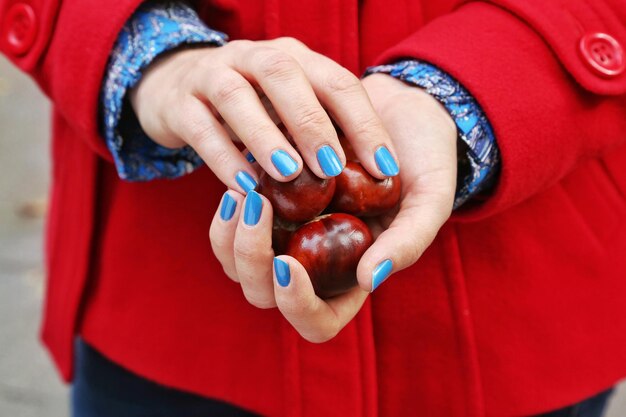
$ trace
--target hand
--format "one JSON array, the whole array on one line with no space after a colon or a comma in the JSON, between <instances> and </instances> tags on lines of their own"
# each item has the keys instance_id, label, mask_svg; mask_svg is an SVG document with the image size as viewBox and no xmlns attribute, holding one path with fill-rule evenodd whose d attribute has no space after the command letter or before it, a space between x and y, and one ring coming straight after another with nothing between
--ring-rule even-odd
<instances>
[{"instance_id":1,"label":"hand","mask_svg":"<svg viewBox=\"0 0 626 417\"><path fill-rule=\"evenodd\" d=\"M158 144L172 148L190 145L224 184L234 190L245 192L256 187L258 175L232 141L241 141L254 156L262 168L277 181L288 181L299 175L304 160L314 173L321 178L337 175L345 165L345 156L327 110L344 132L368 171L379 179L393 174L382 172L376 163L375 152L383 146L395 155L390 138L372 107L367 95L358 78L330 59L312 51L292 37L267 41L234 41L222 47L209 47L179 50L163 56L149 67L139 84L131 92L131 102L143 130ZM297 147L297 151L275 124L280 120L285 124Z\"/></svg>"},{"instance_id":2,"label":"hand","mask_svg":"<svg viewBox=\"0 0 626 417\"><path fill-rule=\"evenodd\" d=\"M375 109L392 138L400 159L400 174L403 190L398 213L385 216L370 224L376 238L375 242L362 257L357 270L358 283L363 290L372 291L392 273L408 267L415 263L433 241L440 228L451 215L456 187L457 163L457 138L456 127L451 117L439 102L422 90L384 74L375 74L364 78L363 84L371 99ZM377 267L386 260L391 260L392 269L386 271L387 261L377 272Z\"/></svg>"},{"instance_id":3,"label":"hand","mask_svg":"<svg viewBox=\"0 0 626 417\"><path fill-rule=\"evenodd\" d=\"M226 274L236 282L240 283L246 299L253 305L260 308L272 308L277 306L283 315L299 333L305 339L315 343L324 342L334 337L354 316L360 309L369 293L357 287L344 294L328 300L321 300L315 293L310 279L304 267L295 259L285 255L275 258L272 246L272 230L273 212L271 204L265 197L253 191L244 196L230 189L225 194L211 225L210 236L213 251L221 263Z\"/></svg>"},{"instance_id":4,"label":"hand","mask_svg":"<svg viewBox=\"0 0 626 417\"><path fill-rule=\"evenodd\" d=\"M245 197L231 190L226 193L212 223L210 235L214 252L222 264L227 275L240 284L247 300L258 308L271 308L277 306L292 325L306 339L313 342L321 342L331 339L357 314L372 288L373 271L382 260L392 259L394 272L414 263L434 238L438 230L451 213L456 181L456 128L451 118L435 99L417 88L406 85L386 75L373 75L362 81L382 119L401 153L401 174L403 184L403 199L399 211L369 224L378 238L372 247L364 255L359 265L358 274L360 286L341 296L325 301L315 295L307 273L298 261L288 256L278 256L277 268L272 267L274 254L271 246L272 206L266 198L253 192ZM276 270L284 272L276 277ZM289 275L289 280L285 279L285 270ZM231 214L228 209L236 204Z\"/></svg>"}]
</instances>

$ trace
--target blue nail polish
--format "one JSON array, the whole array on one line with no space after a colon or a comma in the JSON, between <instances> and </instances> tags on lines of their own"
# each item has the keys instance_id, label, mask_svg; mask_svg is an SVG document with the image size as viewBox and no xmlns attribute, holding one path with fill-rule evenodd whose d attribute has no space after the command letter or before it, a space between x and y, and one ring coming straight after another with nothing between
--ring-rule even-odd
<instances>
[{"instance_id":1,"label":"blue nail polish","mask_svg":"<svg viewBox=\"0 0 626 417\"><path fill-rule=\"evenodd\" d=\"M393 263L391 259L386 259L376 266L373 272L372 277L372 292L383 282L389 277L393 268Z\"/></svg>"},{"instance_id":2,"label":"blue nail polish","mask_svg":"<svg viewBox=\"0 0 626 417\"><path fill-rule=\"evenodd\" d=\"M278 150L272 153L271 158L273 164L283 176L287 177L291 175L296 172L298 168L298 164L288 153L283 150Z\"/></svg>"},{"instance_id":3,"label":"blue nail polish","mask_svg":"<svg viewBox=\"0 0 626 417\"><path fill-rule=\"evenodd\" d=\"M321 168L325 175L332 177L339 175L343 169L341 162L338 156L331 146L325 145L317 151L317 158Z\"/></svg>"},{"instance_id":4,"label":"blue nail polish","mask_svg":"<svg viewBox=\"0 0 626 417\"><path fill-rule=\"evenodd\" d=\"M236 209L237 203L228 193L225 193L222 200L221 210L220 211L220 216L223 221L227 221L231 220L234 214Z\"/></svg>"},{"instance_id":5,"label":"blue nail polish","mask_svg":"<svg viewBox=\"0 0 626 417\"><path fill-rule=\"evenodd\" d=\"M282 287L287 287L290 282L290 271L288 263L278 258L274 258L274 267L277 283Z\"/></svg>"},{"instance_id":6,"label":"blue nail polish","mask_svg":"<svg viewBox=\"0 0 626 417\"><path fill-rule=\"evenodd\" d=\"M257 183L251 175L243 171L239 171L236 176L236 180L245 193L248 193L253 190L257 187Z\"/></svg>"},{"instance_id":7,"label":"blue nail polish","mask_svg":"<svg viewBox=\"0 0 626 417\"><path fill-rule=\"evenodd\" d=\"M257 161L256 160L252 153L248 152L245 157L246 159L249 163L253 163Z\"/></svg>"},{"instance_id":8,"label":"blue nail polish","mask_svg":"<svg viewBox=\"0 0 626 417\"><path fill-rule=\"evenodd\" d=\"M382 145L375 153L375 160L377 164L379 169L384 175L389 176L396 176L399 172L399 168L395 160L388 149Z\"/></svg>"},{"instance_id":9,"label":"blue nail polish","mask_svg":"<svg viewBox=\"0 0 626 417\"><path fill-rule=\"evenodd\" d=\"M263 204L262 200L259 194L255 191L251 190L247 195L245 202L244 215L244 224L251 226L255 226L259 221L261 215Z\"/></svg>"}]
</instances>

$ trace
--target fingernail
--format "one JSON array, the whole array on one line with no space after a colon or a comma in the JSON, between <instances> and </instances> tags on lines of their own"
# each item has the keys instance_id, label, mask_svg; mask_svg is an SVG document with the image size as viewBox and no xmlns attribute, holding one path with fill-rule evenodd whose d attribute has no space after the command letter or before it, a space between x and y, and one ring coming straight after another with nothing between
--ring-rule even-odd
<instances>
[{"instance_id":1,"label":"fingernail","mask_svg":"<svg viewBox=\"0 0 626 417\"><path fill-rule=\"evenodd\" d=\"M236 176L236 180L245 193L248 193L253 190L257 187L257 183L251 175L244 171L239 171Z\"/></svg>"},{"instance_id":2,"label":"fingernail","mask_svg":"<svg viewBox=\"0 0 626 417\"><path fill-rule=\"evenodd\" d=\"M290 282L290 271L288 263L278 258L274 258L274 268L276 277L278 284L282 287L287 287Z\"/></svg>"},{"instance_id":3,"label":"fingernail","mask_svg":"<svg viewBox=\"0 0 626 417\"><path fill-rule=\"evenodd\" d=\"M393 263L391 259L386 259L377 265L373 272L372 277L372 292L383 282L388 278L391 273L393 267Z\"/></svg>"},{"instance_id":4,"label":"fingernail","mask_svg":"<svg viewBox=\"0 0 626 417\"><path fill-rule=\"evenodd\" d=\"M246 159L249 163L253 163L257 161L256 160L252 153L248 152L245 157Z\"/></svg>"},{"instance_id":5,"label":"fingernail","mask_svg":"<svg viewBox=\"0 0 626 417\"><path fill-rule=\"evenodd\" d=\"M276 150L271 156L271 160L274 165L283 176L287 177L291 175L296 172L298 168L298 164L288 153L283 150Z\"/></svg>"},{"instance_id":6,"label":"fingernail","mask_svg":"<svg viewBox=\"0 0 626 417\"><path fill-rule=\"evenodd\" d=\"M317 158L321 168L325 175L332 177L339 175L343 169L341 162L338 156L332 147L325 145L317 151Z\"/></svg>"},{"instance_id":7,"label":"fingernail","mask_svg":"<svg viewBox=\"0 0 626 417\"><path fill-rule=\"evenodd\" d=\"M379 169L384 175L389 176L396 176L399 172L399 168L395 160L386 146L381 146L375 153L375 160L377 164Z\"/></svg>"},{"instance_id":8,"label":"fingernail","mask_svg":"<svg viewBox=\"0 0 626 417\"><path fill-rule=\"evenodd\" d=\"M227 221L231 220L234 214L236 209L237 203L228 193L225 193L222 200L221 208L220 212L220 216L223 221Z\"/></svg>"},{"instance_id":9,"label":"fingernail","mask_svg":"<svg viewBox=\"0 0 626 417\"><path fill-rule=\"evenodd\" d=\"M244 224L251 226L255 226L259 221L261 215L263 203L261 197L256 191L252 190L247 193L245 202L244 217Z\"/></svg>"}]
</instances>

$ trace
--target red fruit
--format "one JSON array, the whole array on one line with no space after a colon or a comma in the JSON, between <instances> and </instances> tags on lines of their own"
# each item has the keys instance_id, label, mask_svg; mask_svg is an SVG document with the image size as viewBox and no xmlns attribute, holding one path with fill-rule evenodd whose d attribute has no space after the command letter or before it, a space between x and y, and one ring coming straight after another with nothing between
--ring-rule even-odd
<instances>
[{"instance_id":1,"label":"red fruit","mask_svg":"<svg viewBox=\"0 0 626 417\"><path fill-rule=\"evenodd\" d=\"M291 237L286 253L299 261L304 267L308 273L316 293L320 298L329 298L344 293L357 284L356 269L359 261L366 250L373 242L373 238L369 229L359 218L346 214L336 213L318 217L312 221L301 226Z\"/></svg>"},{"instance_id":2,"label":"red fruit","mask_svg":"<svg viewBox=\"0 0 626 417\"><path fill-rule=\"evenodd\" d=\"M274 215L273 223L272 236L272 246L274 251L276 255L284 254L285 253L290 239L295 231L299 226L299 224L286 221Z\"/></svg>"},{"instance_id":3,"label":"red fruit","mask_svg":"<svg viewBox=\"0 0 626 417\"><path fill-rule=\"evenodd\" d=\"M259 192L269 199L272 205L275 215L285 220L292 222L303 222L311 220L320 214L328 205L332 199L335 188L335 178L321 179L314 175L306 165L299 176L290 182L278 182L264 172L261 176L259 186Z\"/></svg>"},{"instance_id":4,"label":"red fruit","mask_svg":"<svg viewBox=\"0 0 626 417\"><path fill-rule=\"evenodd\" d=\"M335 177L336 181L336 187L334 197L329 208L333 212L339 212L348 213L358 216L377 216L393 209L397 204L401 195L401 183L399 177L390 177L382 180L372 177L358 162L348 161L344 170L339 176Z\"/></svg>"}]
</instances>

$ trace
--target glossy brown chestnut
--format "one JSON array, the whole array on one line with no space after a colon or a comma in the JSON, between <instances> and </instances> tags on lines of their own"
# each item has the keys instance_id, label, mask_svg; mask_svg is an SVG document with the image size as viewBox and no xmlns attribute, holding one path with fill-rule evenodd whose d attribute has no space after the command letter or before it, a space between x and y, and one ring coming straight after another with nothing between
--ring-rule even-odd
<instances>
[{"instance_id":1,"label":"glossy brown chestnut","mask_svg":"<svg viewBox=\"0 0 626 417\"><path fill-rule=\"evenodd\" d=\"M340 212L352 214L358 216L376 216L384 213L394 208L400 199L401 193L401 184L399 176L391 177L381 180L373 177L357 162L349 161L341 174L336 177L336 188L334 197L329 208L331 212Z\"/></svg>"},{"instance_id":2,"label":"glossy brown chestnut","mask_svg":"<svg viewBox=\"0 0 626 417\"><path fill-rule=\"evenodd\" d=\"M273 223L272 236L272 247L276 255L285 254L289 241L294 233L298 228L301 225L298 223L289 222L274 215Z\"/></svg>"},{"instance_id":3,"label":"glossy brown chestnut","mask_svg":"<svg viewBox=\"0 0 626 417\"><path fill-rule=\"evenodd\" d=\"M305 165L299 176L290 182L278 182L265 173L261 174L259 185L259 192L269 199L274 210L275 215L285 220L292 222L303 222L311 220L320 214L329 204L333 196L335 189L335 178L321 179L314 175Z\"/></svg>"},{"instance_id":4,"label":"glossy brown chestnut","mask_svg":"<svg viewBox=\"0 0 626 417\"><path fill-rule=\"evenodd\" d=\"M369 229L361 220L351 215L340 213L335 213L321 216L310 222L303 225L292 235L287 250L287 254L297 259L304 267L308 273L316 293L320 298L329 298L344 293L357 284L356 271L358 263L365 251L373 242L373 238Z\"/></svg>"}]
</instances>

